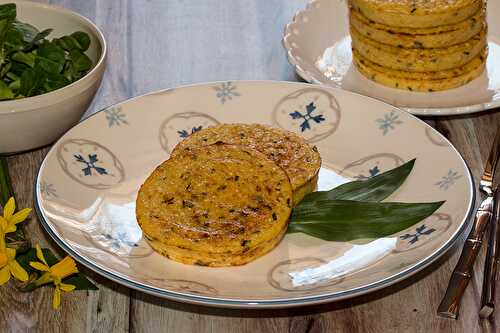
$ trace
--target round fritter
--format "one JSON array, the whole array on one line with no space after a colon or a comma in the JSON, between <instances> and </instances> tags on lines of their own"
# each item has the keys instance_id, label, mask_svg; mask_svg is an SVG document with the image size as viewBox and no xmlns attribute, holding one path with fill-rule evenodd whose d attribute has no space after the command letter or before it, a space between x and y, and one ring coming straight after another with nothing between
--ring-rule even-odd
<instances>
[{"instance_id":1,"label":"round fritter","mask_svg":"<svg viewBox=\"0 0 500 333\"><path fill-rule=\"evenodd\" d=\"M297 204L306 194L315 190L317 183L318 172L321 166L321 158L316 147L310 145L305 139L294 133L264 125L256 124L224 124L207 128L194 133L177 145L172 154L174 156L186 147L196 147L221 142L238 145L243 145L257 150L261 152L285 170L289 177L294 193L294 204Z\"/></svg>"},{"instance_id":2,"label":"round fritter","mask_svg":"<svg viewBox=\"0 0 500 333\"><path fill-rule=\"evenodd\" d=\"M286 229L292 206L292 188L287 174L278 166L263 154L249 147L221 144L194 148L188 147L160 165L147 179L140 189L136 204L136 213L139 225L152 246L163 254L181 262L210 266L226 266L246 263L264 254L272 248L263 244L277 244Z\"/></svg>"},{"instance_id":3,"label":"round fritter","mask_svg":"<svg viewBox=\"0 0 500 333\"><path fill-rule=\"evenodd\" d=\"M270 240L262 242L256 246L242 246L242 250L238 252L222 253L203 251L195 251L182 247L165 245L165 244L158 241L149 241L149 243L155 251L175 261L186 264L213 267L222 267L243 265L256 259L271 251L273 249L279 244L286 230L284 228L283 232L276 237Z\"/></svg>"},{"instance_id":4,"label":"round fritter","mask_svg":"<svg viewBox=\"0 0 500 333\"><path fill-rule=\"evenodd\" d=\"M486 47L481 53L468 63L458 68L443 71L422 73L410 72L388 69L369 61L354 50L353 53L353 61L359 72L369 79L376 82L389 87L411 91L429 92L445 90L455 88L466 84L481 75L485 67L487 52Z\"/></svg>"},{"instance_id":5,"label":"round fritter","mask_svg":"<svg viewBox=\"0 0 500 333\"><path fill-rule=\"evenodd\" d=\"M356 11L350 11L350 24L362 35L375 41L396 47L411 48L435 48L446 47L462 43L476 35L485 27L485 9L482 8L473 16L459 23L429 28L420 28L392 27L371 21Z\"/></svg>"},{"instance_id":6,"label":"round fritter","mask_svg":"<svg viewBox=\"0 0 500 333\"><path fill-rule=\"evenodd\" d=\"M425 28L458 23L474 15L483 5L483 0L349 0L350 7L354 10L358 11L369 19L386 25L400 27Z\"/></svg>"},{"instance_id":7,"label":"round fritter","mask_svg":"<svg viewBox=\"0 0 500 333\"><path fill-rule=\"evenodd\" d=\"M389 68L412 72L424 72L439 71L459 67L470 61L480 53L486 45L486 29L484 29L478 34L466 42L449 47L444 48L424 49L406 49L382 44L374 41L363 36L355 29L351 27L352 46L357 51L365 58L379 65Z\"/></svg>"}]
</instances>

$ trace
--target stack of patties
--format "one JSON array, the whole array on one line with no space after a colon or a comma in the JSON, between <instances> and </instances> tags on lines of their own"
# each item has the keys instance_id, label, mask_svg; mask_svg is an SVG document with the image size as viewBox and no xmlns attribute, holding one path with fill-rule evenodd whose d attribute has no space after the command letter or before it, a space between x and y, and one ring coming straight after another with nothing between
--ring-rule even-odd
<instances>
[{"instance_id":1,"label":"stack of patties","mask_svg":"<svg viewBox=\"0 0 500 333\"><path fill-rule=\"evenodd\" d=\"M404 90L430 92L449 89L464 85L480 75L485 67L487 48L486 4L484 0L349 0L350 14L350 28L354 63L359 71L368 78L383 85Z\"/></svg>"},{"instance_id":2,"label":"stack of patties","mask_svg":"<svg viewBox=\"0 0 500 333\"><path fill-rule=\"evenodd\" d=\"M227 124L205 129L194 133L177 146L169 159L159 166L147 179L140 189L137 199L136 213L139 225L153 249L171 259L183 263L215 267L245 264L267 253L279 243L286 231L292 208L306 194L315 189L321 162L318 150L296 134L261 125Z\"/></svg>"}]
</instances>

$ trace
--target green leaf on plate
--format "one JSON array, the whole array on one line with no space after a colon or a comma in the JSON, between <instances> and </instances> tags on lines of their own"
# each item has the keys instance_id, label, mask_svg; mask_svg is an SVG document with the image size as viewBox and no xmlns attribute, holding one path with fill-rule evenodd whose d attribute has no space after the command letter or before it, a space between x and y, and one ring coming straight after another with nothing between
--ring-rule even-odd
<instances>
[{"instance_id":1,"label":"green leaf on plate","mask_svg":"<svg viewBox=\"0 0 500 333\"><path fill-rule=\"evenodd\" d=\"M350 241L356 239L386 237L409 227L433 214L444 202L420 203L393 203L365 202L341 200L316 200L318 201L306 202L296 207L292 212L288 232L300 232L329 241Z\"/></svg>"},{"instance_id":2,"label":"green leaf on plate","mask_svg":"<svg viewBox=\"0 0 500 333\"><path fill-rule=\"evenodd\" d=\"M328 199L335 200L344 200L367 201L378 202L384 200L401 186L410 174L415 164L415 158L400 166L366 180L358 180L343 184L329 191L319 191L310 193L304 197L297 207L300 207L304 203L319 200L324 200Z\"/></svg>"}]
</instances>

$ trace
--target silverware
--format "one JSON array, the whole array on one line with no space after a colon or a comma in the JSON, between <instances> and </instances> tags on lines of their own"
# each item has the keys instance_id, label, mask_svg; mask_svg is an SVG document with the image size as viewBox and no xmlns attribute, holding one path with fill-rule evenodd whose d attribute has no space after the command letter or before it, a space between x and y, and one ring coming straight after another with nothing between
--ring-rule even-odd
<instances>
[{"instance_id":1,"label":"silverware","mask_svg":"<svg viewBox=\"0 0 500 333\"><path fill-rule=\"evenodd\" d=\"M492 215L493 205L493 180L496 167L500 153L500 127L497 131L481 180L479 188L485 197L480 206L476 214L472 228L467 238L459 260L452 274L445 294L438 308L438 315L456 319L458 315L461 299L466 288L473 274L473 267L481 246L484 233Z\"/></svg>"},{"instance_id":2,"label":"silverware","mask_svg":"<svg viewBox=\"0 0 500 333\"><path fill-rule=\"evenodd\" d=\"M495 306L495 295L497 274L497 270L500 258L500 225L499 227L500 219L500 191L497 187L495 191L493 212L493 216L490 222L489 237L488 247L485 264L481 302L481 306L479 314L480 318L488 318L493 314Z\"/></svg>"}]
</instances>

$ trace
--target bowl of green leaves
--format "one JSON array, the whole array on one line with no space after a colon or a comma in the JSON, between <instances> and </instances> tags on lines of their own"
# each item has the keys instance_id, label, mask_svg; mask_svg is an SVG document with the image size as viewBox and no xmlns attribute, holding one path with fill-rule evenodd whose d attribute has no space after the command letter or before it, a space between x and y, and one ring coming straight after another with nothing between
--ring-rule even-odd
<instances>
[{"instance_id":1,"label":"bowl of green leaves","mask_svg":"<svg viewBox=\"0 0 500 333\"><path fill-rule=\"evenodd\" d=\"M106 43L102 33L92 22L80 15L60 7L32 2L15 1L0 5L0 155L27 150L50 144L78 121L91 103L101 83L105 69Z\"/></svg>"}]
</instances>

